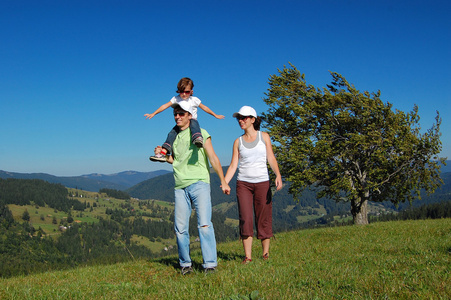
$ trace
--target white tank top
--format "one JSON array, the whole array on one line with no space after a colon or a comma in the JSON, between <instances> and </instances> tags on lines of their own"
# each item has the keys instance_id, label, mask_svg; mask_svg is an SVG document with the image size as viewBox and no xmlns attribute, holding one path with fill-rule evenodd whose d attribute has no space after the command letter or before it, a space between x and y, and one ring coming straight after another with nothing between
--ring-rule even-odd
<instances>
[{"instance_id":1,"label":"white tank top","mask_svg":"<svg viewBox=\"0 0 451 300\"><path fill-rule=\"evenodd\" d=\"M239 141L239 168L237 178L237 180L253 183L257 183L267 181L269 180L269 176L267 167L266 146L264 141L262 137L261 131L258 131L256 139L250 143L245 142L240 136Z\"/></svg>"}]
</instances>

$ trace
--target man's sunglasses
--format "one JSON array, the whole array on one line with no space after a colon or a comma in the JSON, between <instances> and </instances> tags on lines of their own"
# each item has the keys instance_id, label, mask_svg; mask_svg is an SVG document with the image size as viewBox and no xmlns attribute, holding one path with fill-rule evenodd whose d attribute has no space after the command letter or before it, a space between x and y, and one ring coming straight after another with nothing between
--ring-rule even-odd
<instances>
[{"instance_id":1,"label":"man's sunglasses","mask_svg":"<svg viewBox=\"0 0 451 300\"><path fill-rule=\"evenodd\" d=\"M186 115L186 112L174 112L173 116L174 114L174 118L175 117L179 116L182 117Z\"/></svg>"}]
</instances>

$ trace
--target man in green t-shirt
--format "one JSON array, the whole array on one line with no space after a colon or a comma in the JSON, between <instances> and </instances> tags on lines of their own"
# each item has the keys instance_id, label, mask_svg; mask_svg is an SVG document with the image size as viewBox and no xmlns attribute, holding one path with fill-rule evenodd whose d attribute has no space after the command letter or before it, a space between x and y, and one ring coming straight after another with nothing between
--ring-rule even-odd
<instances>
[{"instance_id":1,"label":"man in green t-shirt","mask_svg":"<svg viewBox=\"0 0 451 300\"><path fill-rule=\"evenodd\" d=\"M180 130L173 144L173 151L172 156L168 158L167 162L173 164L173 170L175 182L175 217L174 224L176 235L178 248L179 260L183 276L192 272L192 265L190 253L189 221L193 207L197 215L197 223L203 259L203 267L206 272L216 271L217 263L216 243L213 225L211 221L212 208L211 204L210 175L209 161L214 170L218 175L221 182L221 188L224 194L230 194L230 188L225 180L221 164L213 148L211 141L211 137L206 130L200 129L204 140L203 147L199 148L195 145L191 143L191 136L189 127L191 116L191 106L186 102L181 102L174 106L174 117L176 124ZM155 147L155 154L161 153L161 146Z\"/></svg>"}]
</instances>

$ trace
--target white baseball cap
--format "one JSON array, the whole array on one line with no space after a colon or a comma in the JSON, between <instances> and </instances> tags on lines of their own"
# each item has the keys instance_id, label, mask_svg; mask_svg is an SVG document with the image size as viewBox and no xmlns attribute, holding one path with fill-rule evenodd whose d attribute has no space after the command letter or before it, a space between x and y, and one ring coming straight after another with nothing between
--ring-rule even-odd
<instances>
[{"instance_id":1,"label":"white baseball cap","mask_svg":"<svg viewBox=\"0 0 451 300\"><path fill-rule=\"evenodd\" d=\"M256 113L255 109L249 106L242 106L239 111L234 113L233 116L235 118L240 115L243 116L251 116L256 118L257 117L257 113Z\"/></svg>"},{"instance_id":2,"label":"white baseball cap","mask_svg":"<svg viewBox=\"0 0 451 300\"><path fill-rule=\"evenodd\" d=\"M192 116L193 112L192 107L188 102L189 101L180 101L180 102L172 104L171 106L174 108L178 106L185 111L190 113Z\"/></svg>"}]
</instances>

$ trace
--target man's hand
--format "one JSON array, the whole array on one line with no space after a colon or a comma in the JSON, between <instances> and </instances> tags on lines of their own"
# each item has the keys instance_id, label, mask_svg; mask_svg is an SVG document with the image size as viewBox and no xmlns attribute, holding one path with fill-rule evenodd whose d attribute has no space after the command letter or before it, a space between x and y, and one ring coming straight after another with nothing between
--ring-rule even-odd
<instances>
[{"instance_id":1,"label":"man's hand","mask_svg":"<svg viewBox=\"0 0 451 300\"><path fill-rule=\"evenodd\" d=\"M161 153L162 147L160 146L156 146L154 150L154 153L155 155Z\"/></svg>"}]
</instances>

